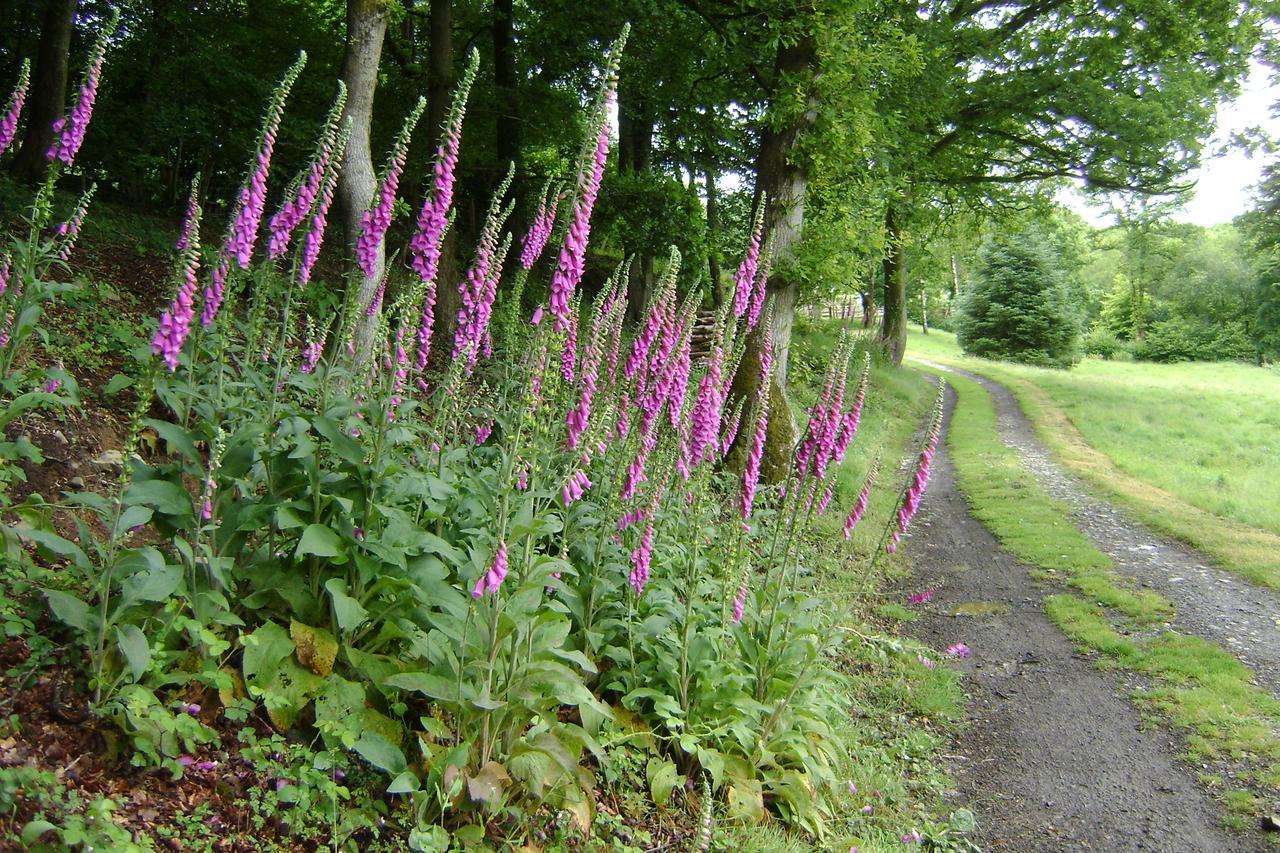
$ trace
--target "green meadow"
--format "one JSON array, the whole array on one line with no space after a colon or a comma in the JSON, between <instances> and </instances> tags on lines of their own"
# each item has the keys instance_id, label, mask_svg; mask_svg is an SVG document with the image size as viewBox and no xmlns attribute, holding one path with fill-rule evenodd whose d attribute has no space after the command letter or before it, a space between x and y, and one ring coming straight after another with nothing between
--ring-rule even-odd
<instances>
[{"instance_id":1,"label":"green meadow","mask_svg":"<svg viewBox=\"0 0 1280 853\"><path fill-rule=\"evenodd\" d=\"M1267 585L1280 585L1280 375L1280 371L1239 363L1159 364L1086 359L1071 370L1036 368L963 356L952 334L933 330L927 335L912 331L907 355L953 364L1004 383L1013 392L1047 444L1068 467L1136 511L1147 524L1205 550L1221 564Z\"/></svg>"}]
</instances>

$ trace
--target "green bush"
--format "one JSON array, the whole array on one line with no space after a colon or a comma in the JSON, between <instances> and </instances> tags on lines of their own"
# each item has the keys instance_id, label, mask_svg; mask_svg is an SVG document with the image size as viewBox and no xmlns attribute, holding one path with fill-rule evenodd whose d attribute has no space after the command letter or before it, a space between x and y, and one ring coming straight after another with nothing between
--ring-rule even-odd
<instances>
[{"instance_id":1,"label":"green bush","mask_svg":"<svg viewBox=\"0 0 1280 853\"><path fill-rule=\"evenodd\" d=\"M1167 363L1190 361L1222 361L1233 360L1250 361L1256 357L1256 350L1242 322L1236 321L1219 324L1192 321L1176 316L1154 323L1142 340L1135 345L1134 356L1140 360Z\"/></svg>"},{"instance_id":2,"label":"green bush","mask_svg":"<svg viewBox=\"0 0 1280 853\"><path fill-rule=\"evenodd\" d=\"M1112 330L1102 323L1094 324L1084 341L1084 350L1086 354L1099 357L1105 360L1111 360L1130 351L1127 344L1118 337Z\"/></svg>"},{"instance_id":3,"label":"green bush","mask_svg":"<svg viewBox=\"0 0 1280 853\"><path fill-rule=\"evenodd\" d=\"M1033 228L1019 232L997 236L986 243L981 250L975 284L965 296L955 322L958 341L967 354L1044 366L1069 367L1076 360L1079 338L1079 317L1059 268L1058 260L1042 234Z\"/></svg>"}]
</instances>

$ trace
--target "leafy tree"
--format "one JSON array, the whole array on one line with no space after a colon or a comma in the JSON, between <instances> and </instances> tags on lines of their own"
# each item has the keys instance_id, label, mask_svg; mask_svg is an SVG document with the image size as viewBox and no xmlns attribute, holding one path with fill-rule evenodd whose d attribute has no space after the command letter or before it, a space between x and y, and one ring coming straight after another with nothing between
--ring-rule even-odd
<instances>
[{"instance_id":1,"label":"leafy tree","mask_svg":"<svg viewBox=\"0 0 1280 853\"><path fill-rule=\"evenodd\" d=\"M898 22L921 57L920 72L894 79L882 88L881 112L897 117L882 158L894 180L885 218L890 248L882 338L896 361L903 352L906 284L902 268L910 227L918 227L922 202L1008 201L1032 184L1062 177L1078 177L1092 187L1147 192L1167 191L1198 162L1202 141L1212 127L1217 101L1237 88L1260 37L1260 13L1253 5L1229 0L1190 4L1168 0L1081 5L1060 0L1023 0L998 4L976 0L939 2L900 5Z\"/></svg>"},{"instance_id":2,"label":"leafy tree","mask_svg":"<svg viewBox=\"0 0 1280 853\"><path fill-rule=\"evenodd\" d=\"M1029 229L996 235L985 244L980 254L976 282L964 297L956 323L959 343L966 353L984 357L1011 360L1042 366L1069 367L1075 359L1079 338L1079 316L1060 270L1059 258L1041 231Z\"/></svg>"}]
</instances>

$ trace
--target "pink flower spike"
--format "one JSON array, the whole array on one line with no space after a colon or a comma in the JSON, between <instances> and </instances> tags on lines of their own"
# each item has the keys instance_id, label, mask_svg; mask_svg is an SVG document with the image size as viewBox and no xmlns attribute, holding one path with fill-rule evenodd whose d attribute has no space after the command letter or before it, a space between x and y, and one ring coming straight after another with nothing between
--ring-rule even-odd
<instances>
[{"instance_id":1,"label":"pink flower spike","mask_svg":"<svg viewBox=\"0 0 1280 853\"><path fill-rule=\"evenodd\" d=\"M17 83L6 106L5 112L0 117L0 154L3 154L15 138L20 115L23 107L29 86L30 78L30 60L24 59L20 69Z\"/></svg>"},{"instance_id":2,"label":"pink flower spike","mask_svg":"<svg viewBox=\"0 0 1280 853\"><path fill-rule=\"evenodd\" d=\"M954 658L966 658L971 656L971 651L965 643L961 642L949 646L945 651L946 656Z\"/></svg>"}]
</instances>

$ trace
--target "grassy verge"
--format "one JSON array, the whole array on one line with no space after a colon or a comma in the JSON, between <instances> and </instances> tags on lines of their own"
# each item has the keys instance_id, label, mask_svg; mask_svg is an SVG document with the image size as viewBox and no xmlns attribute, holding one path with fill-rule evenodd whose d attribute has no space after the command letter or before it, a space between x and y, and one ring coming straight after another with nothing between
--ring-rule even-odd
<instances>
[{"instance_id":1,"label":"grassy verge","mask_svg":"<svg viewBox=\"0 0 1280 853\"><path fill-rule=\"evenodd\" d=\"M839 701L851 710L844 738L849 748L839 760L839 773L851 783L846 813L833 822L827 844L848 842L863 851L903 850L903 835L915 830L933 850L972 850L965 836L974 821L968 810L953 811L942 799L950 781L939 766L950 729L962 718L964 695L959 673L943 665L925 666L920 658L937 658L936 653L919 643L892 635L891 625L899 614L891 607L875 608L871 595L864 613L855 613L839 628L857 641L845 645L839 665L843 676ZM875 361L859 431L839 472L831 511L814 525L811 563L824 568L812 577L815 597L834 609L844 606L850 594L867 584L868 561L895 506L897 460L914 454L916 434L933 401L934 387L922 374ZM798 326L792 352L791 399L799 421L821 390L823 373L839 335L839 323L803 322ZM716 848L770 851L798 851L814 849L806 841L768 825L726 825L717 830ZM885 474L850 547L840 532L844 514L857 496L868 468L879 457ZM902 565L881 560L878 572L898 573Z\"/></svg>"},{"instance_id":2,"label":"grassy verge","mask_svg":"<svg viewBox=\"0 0 1280 853\"><path fill-rule=\"evenodd\" d=\"M911 335L909 353L960 367L999 381L1011 390L1043 441L1059 461L1103 495L1123 505L1154 530L1192 545L1222 567L1261 585L1280 589L1280 459L1273 445L1280 419L1280 379L1272 371L1236 364L1159 365L1089 361L1071 371L1046 370L962 356L951 334Z\"/></svg>"},{"instance_id":3,"label":"grassy verge","mask_svg":"<svg viewBox=\"0 0 1280 853\"><path fill-rule=\"evenodd\" d=\"M1077 644L1098 654L1102 665L1137 672L1151 679L1151 688L1134 693L1140 706L1169 720L1185 735L1188 760L1245 766L1229 784L1201 776L1204 782L1218 782L1227 812L1227 825L1242 828L1246 816L1258 815L1265 805L1257 792L1272 790L1280 780L1280 702L1252 684L1249 670L1222 648L1206 640L1155 627L1173 615L1173 605L1157 594L1128 587L1112 572L1109 557L1096 550L1070 522L1063 507L1038 488L1014 451L1000 442L995 427L995 411L990 396L977 382L960 377L949 376L959 398L948 439L959 483L975 513L1013 555L1057 577L1084 595L1060 594L1046 598L1046 613Z\"/></svg>"}]
</instances>

